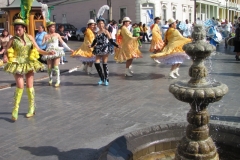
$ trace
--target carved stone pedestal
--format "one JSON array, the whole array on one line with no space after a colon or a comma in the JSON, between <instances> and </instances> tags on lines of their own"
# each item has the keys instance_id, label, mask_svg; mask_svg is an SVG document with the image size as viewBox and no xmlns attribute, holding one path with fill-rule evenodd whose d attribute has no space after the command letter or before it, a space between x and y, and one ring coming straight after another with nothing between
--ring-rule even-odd
<instances>
[{"instance_id":1,"label":"carved stone pedestal","mask_svg":"<svg viewBox=\"0 0 240 160\"><path fill-rule=\"evenodd\" d=\"M207 107L209 103L213 103L220 100L228 91L228 87L224 84L217 82L209 82L206 80L207 74L207 70L204 65L204 61L216 48L205 41L206 33L202 25L197 25L194 27L194 31L192 35L193 39L193 42L185 45L183 48L193 61L193 63L189 70L189 76L192 78L187 82L182 81L170 85L169 90L178 100L189 103L191 108L187 115L187 120L189 123L186 130L186 135L181 141L177 149L175 159L178 160L219 160L219 158L216 147L212 139L209 135L209 130L208 126L209 120L209 115L207 111Z\"/></svg>"}]
</instances>

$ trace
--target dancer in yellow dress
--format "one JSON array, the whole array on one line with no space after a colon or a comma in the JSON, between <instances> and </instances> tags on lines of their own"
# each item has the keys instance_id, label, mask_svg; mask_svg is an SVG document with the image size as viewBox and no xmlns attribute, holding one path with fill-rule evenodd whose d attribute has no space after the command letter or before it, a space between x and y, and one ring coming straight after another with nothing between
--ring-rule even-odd
<instances>
[{"instance_id":1,"label":"dancer in yellow dress","mask_svg":"<svg viewBox=\"0 0 240 160\"><path fill-rule=\"evenodd\" d=\"M87 24L88 25L87 29L83 32L84 34L84 41L80 47L80 48L76 50L76 51L71 54L71 58L72 57L79 59L81 62L85 63L85 65L83 69L89 74L91 74L93 62L95 62L95 55L91 52L93 52L93 48L89 48L89 44L90 46L95 38L94 30L95 28L95 24L96 24L94 20L92 19L90 19Z\"/></svg>"},{"instance_id":2,"label":"dancer in yellow dress","mask_svg":"<svg viewBox=\"0 0 240 160\"><path fill-rule=\"evenodd\" d=\"M117 49L116 48L114 58L116 62L122 62L126 61L126 67L125 76L133 76L132 73L133 73L131 69L132 62L134 58L140 58L142 57L141 53L139 49L139 45L138 40L142 38L141 36L139 37L133 37L131 33L127 28L129 25L131 21L129 17L125 17L123 20L123 25L117 34L118 34L117 37L121 36L121 44L117 44L122 47ZM119 41L118 39L117 41Z\"/></svg>"},{"instance_id":3,"label":"dancer in yellow dress","mask_svg":"<svg viewBox=\"0 0 240 160\"><path fill-rule=\"evenodd\" d=\"M152 54L151 57L152 58L158 59L161 62L165 64L169 64L172 65L169 75L170 78L178 78L175 76L180 76L178 72L179 70L180 65L185 59L189 59L188 55L185 52L182 48L183 46L184 45L192 41L191 40L182 36L178 30L176 28L176 22L174 19L170 19L168 20L169 28L165 33L165 37L164 41L166 45L162 50L161 52L157 52L156 54Z\"/></svg>"},{"instance_id":4,"label":"dancer in yellow dress","mask_svg":"<svg viewBox=\"0 0 240 160\"><path fill-rule=\"evenodd\" d=\"M28 112L26 115L27 118L34 116L35 112L35 95L33 85L34 77L34 73L45 67L38 60L39 56L39 52L44 55L53 55L56 53L52 51L48 52L44 51L39 48L32 36L25 33L27 24L21 19L16 19L14 22L15 36L11 38L7 46L7 49L4 54L4 62L8 62L4 68L6 72L13 74L16 82L16 90L14 96L14 106L12 112L12 120L15 121L18 119L18 112L19 106L24 88L24 75L26 78L26 84L29 103L29 107Z\"/></svg>"},{"instance_id":5,"label":"dancer in yellow dress","mask_svg":"<svg viewBox=\"0 0 240 160\"><path fill-rule=\"evenodd\" d=\"M152 32L152 39L150 47L150 50L149 51L153 53L154 53L158 52L162 50L164 46L164 43L162 39L162 35L161 37L162 34L160 30L158 25L160 22L160 18L158 17L157 16L154 20L154 24L151 28ZM160 63L158 60L154 59L155 62Z\"/></svg>"}]
</instances>

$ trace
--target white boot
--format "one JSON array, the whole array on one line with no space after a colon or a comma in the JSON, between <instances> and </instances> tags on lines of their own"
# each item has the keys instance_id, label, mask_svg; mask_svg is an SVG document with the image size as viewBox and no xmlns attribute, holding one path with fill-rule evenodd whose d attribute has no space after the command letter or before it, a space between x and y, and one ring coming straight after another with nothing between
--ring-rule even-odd
<instances>
[{"instance_id":1,"label":"white boot","mask_svg":"<svg viewBox=\"0 0 240 160\"><path fill-rule=\"evenodd\" d=\"M132 70L132 65L130 65L129 68L130 73L133 74L134 72Z\"/></svg>"},{"instance_id":2,"label":"white boot","mask_svg":"<svg viewBox=\"0 0 240 160\"><path fill-rule=\"evenodd\" d=\"M160 64L162 62L160 62L156 59L155 58L153 59L156 63Z\"/></svg>"},{"instance_id":3,"label":"white boot","mask_svg":"<svg viewBox=\"0 0 240 160\"><path fill-rule=\"evenodd\" d=\"M83 71L85 66L84 64L81 64L79 68L78 69L78 70Z\"/></svg>"},{"instance_id":4,"label":"white boot","mask_svg":"<svg viewBox=\"0 0 240 160\"><path fill-rule=\"evenodd\" d=\"M89 65L85 64L82 71L87 72L88 66Z\"/></svg>"},{"instance_id":5,"label":"white boot","mask_svg":"<svg viewBox=\"0 0 240 160\"><path fill-rule=\"evenodd\" d=\"M177 68L174 70L174 74L178 77L180 76L179 72L178 74L179 68Z\"/></svg>"},{"instance_id":6,"label":"white boot","mask_svg":"<svg viewBox=\"0 0 240 160\"><path fill-rule=\"evenodd\" d=\"M178 78L174 76L174 70L172 71L170 71L169 76L169 78L177 79L175 78Z\"/></svg>"},{"instance_id":7,"label":"white boot","mask_svg":"<svg viewBox=\"0 0 240 160\"><path fill-rule=\"evenodd\" d=\"M87 70L87 74L93 74L92 71L92 67L88 67Z\"/></svg>"},{"instance_id":8,"label":"white boot","mask_svg":"<svg viewBox=\"0 0 240 160\"><path fill-rule=\"evenodd\" d=\"M125 75L127 77L132 77L133 75L131 73L129 68L126 68Z\"/></svg>"}]
</instances>

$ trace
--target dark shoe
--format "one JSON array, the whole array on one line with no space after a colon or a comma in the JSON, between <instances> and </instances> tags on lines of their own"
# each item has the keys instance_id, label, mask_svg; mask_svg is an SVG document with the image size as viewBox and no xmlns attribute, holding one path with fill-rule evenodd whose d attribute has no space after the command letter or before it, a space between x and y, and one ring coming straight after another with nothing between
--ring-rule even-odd
<instances>
[{"instance_id":1,"label":"dark shoe","mask_svg":"<svg viewBox=\"0 0 240 160\"><path fill-rule=\"evenodd\" d=\"M64 63L68 63L68 61L63 61Z\"/></svg>"}]
</instances>

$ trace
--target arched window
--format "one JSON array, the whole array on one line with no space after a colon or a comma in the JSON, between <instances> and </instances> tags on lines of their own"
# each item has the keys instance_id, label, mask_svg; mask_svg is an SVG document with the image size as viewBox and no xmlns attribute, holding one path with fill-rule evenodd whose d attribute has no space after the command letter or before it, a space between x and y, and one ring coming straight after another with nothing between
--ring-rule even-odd
<instances>
[{"instance_id":1,"label":"arched window","mask_svg":"<svg viewBox=\"0 0 240 160\"><path fill-rule=\"evenodd\" d=\"M162 8L162 15L163 21L166 21L167 19L167 9L165 5L163 5Z\"/></svg>"},{"instance_id":2,"label":"arched window","mask_svg":"<svg viewBox=\"0 0 240 160\"><path fill-rule=\"evenodd\" d=\"M176 16L176 9L177 8L173 7L172 14L173 18L176 19L177 19Z\"/></svg>"}]
</instances>

